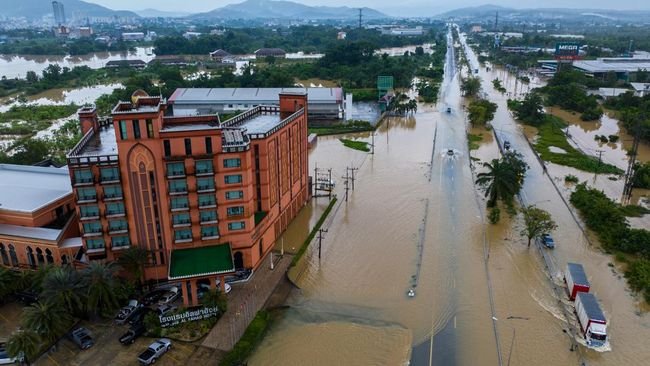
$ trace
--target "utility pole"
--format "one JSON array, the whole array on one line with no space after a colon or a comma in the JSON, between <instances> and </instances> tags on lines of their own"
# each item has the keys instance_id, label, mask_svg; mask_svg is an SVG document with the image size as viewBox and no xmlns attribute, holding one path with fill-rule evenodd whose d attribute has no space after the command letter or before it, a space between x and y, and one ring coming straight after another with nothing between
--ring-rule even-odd
<instances>
[{"instance_id":1,"label":"utility pole","mask_svg":"<svg viewBox=\"0 0 650 366\"><path fill-rule=\"evenodd\" d=\"M323 228L319 229L318 239L319 241L318 254L319 260L321 257L321 249L322 245L323 233L327 233L329 231L326 229L321 229Z\"/></svg>"},{"instance_id":2,"label":"utility pole","mask_svg":"<svg viewBox=\"0 0 650 366\"><path fill-rule=\"evenodd\" d=\"M358 22L358 28L361 29L362 27L362 16L363 8L359 8L358 11L359 9Z\"/></svg>"},{"instance_id":3,"label":"utility pole","mask_svg":"<svg viewBox=\"0 0 650 366\"><path fill-rule=\"evenodd\" d=\"M371 150L370 154L373 155L374 155L375 139L375 133L373 130L371 133L372 142L371 143Z\"/></svg>"},{"instance_id":4,"label":"utility pole","mask_svg":"<svg viewBox=\"0 0 650 366\"><path fill-rule=\"evenodd\" d=\"M345 202L348 202L349 183L350 176L349 175L349 167L346 167L346 175L343 177L342 178L344 179L345 193Z\"/></svg>"},{"instance_id":5,"label":"utility pole","mask_svg":"<svg viewBox=\"0 0 650 366\"><path fill-rule=\"evenodd\" d=\"M602 161L602 152L603 154L604 150L597 150L598 156L598 163L595 174L598 175L599 171Z\"/></svg>"},{"instance_id":6,"label":"utility pole","mask_svg":"<svg viewBox=\"0 0 650 366\"><path fill-rule=\"evenodd\" d=\"M345 169L351 171L351 178L352 186L352 190L354 190L355 175L355 171L359 169L358 168L348 167ZM347 173L346 174L347 176Z\"/></svg>"},{"instance_id":7,"label":"utility pole","mask_svg":"<svg viewBox=\"0 0 650 366\"><path fill-rule=\"evenodd\" d=\"M625 181L623 194L622 201L627 203L631 197L632 192L636 161L640 140L641 130L641 121L645 119L645 116L638 116L632 129L634 136L632 148L629 152L629 157L628 166L625 175Z\"/></svg>"}]
</instances>

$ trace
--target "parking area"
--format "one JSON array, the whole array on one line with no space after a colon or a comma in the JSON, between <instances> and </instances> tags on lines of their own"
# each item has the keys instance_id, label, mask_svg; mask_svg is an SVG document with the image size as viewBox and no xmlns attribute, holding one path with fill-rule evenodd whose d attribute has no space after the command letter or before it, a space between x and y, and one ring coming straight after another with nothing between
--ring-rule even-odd
<instances>
[{"instance_id":1,"label":"parking area","mask_svg":"<svg viewBox=\"0 0 650 366\"><path fill-rule=\"evenodd\" d=\"M8 339L14 331L19 326L20 320L22 313L23 305L19 303L15 302L11 302L4 304L0 305L0 341L4 341Z\"/></svg>"},{"instance_id":2,"label":"parking area","mask_svg":"<svg viewBox=\"0 0 650 366\"><path fill-rule=\"evenodd\" d=\"M42 355L35 365L61 366L66 365L114 365L119 366L138 365L137 357L142 352L153 342L154 338L142 337L138 338L133 345L123 346L118 340L121 335L127 331L128 325L116 326L111 321L100 323L82 322L78 325L89 329L95 342L91 349L81 350L67 338L59 341L56 349ZM204 348L196 345L172 341L172 349L157 360L156 365L181 365L188 364L190 360L201 365L217 365L219 357L213 350Z\"/></svg>"}]
</instances>

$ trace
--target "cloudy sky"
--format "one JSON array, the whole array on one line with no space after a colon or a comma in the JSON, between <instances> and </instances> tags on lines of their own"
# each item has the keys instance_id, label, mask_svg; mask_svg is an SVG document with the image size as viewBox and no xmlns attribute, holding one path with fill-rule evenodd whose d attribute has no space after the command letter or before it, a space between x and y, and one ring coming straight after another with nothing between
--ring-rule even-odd
<instances>
[{"instance_id":1,"label":"cloudy sky","mask_svg":"<svg viewBox=\"0 0 650 366\"><path fill-rule=\"evenodd\" d=\"M346 6L355 7L367 6L394 15L431 15L461 7L481 5L487 3L518 8L553 7L564 8L569 7L574 8L623 9L650 9L650 1L644 0L546 0L542 2L535 0L458 0L454 1L444 0L401 0L397 1L391 0L291 0L293 1L309 5ZM228 4L243 2L243 0L139 0L85 0L85 1L99 4L113 9L134 10L140 10L150 8L167 11L200 12L212 10Z\"/></svg>"}]
</instances>

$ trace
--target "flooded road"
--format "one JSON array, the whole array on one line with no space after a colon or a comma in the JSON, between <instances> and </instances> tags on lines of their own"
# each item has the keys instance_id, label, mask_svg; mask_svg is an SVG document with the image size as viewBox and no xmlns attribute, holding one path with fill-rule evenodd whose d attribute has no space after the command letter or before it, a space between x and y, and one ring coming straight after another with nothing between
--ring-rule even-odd
<instances>
[{"instance_id":1,"label":"flooded road","mask_svg":"<svg viewBox=\"0 0 650 366\"><path fill-rule=\"evenodd\" d=\"M112 93L114 89L120 88L124 85L117 83L111 84L103 84L92 86L73 88L50 89L41 93L25 97L25 103L6 98L0 102L5 103L0 105L0 113L8 111L12 106L25 104L32 105L67 105L72 103L78 105L82 105L95 102L101 95Z\"/></svg>"},{"instance_id":2,"label":"flooded road","mask_svg":"<svg viewBox=\"0 0 650 366\"><path fill-rule=\"evenodd\" d=\"M504 327L500 327L504 355L512 353L512 359L515 364L536 365L573 365L583 362L589 365L646 365L650 357L647 340L650 335L650 318L647 313L647 305L632 296L622 275L622 270L611 264L615 261L610 255L603 254L593 240L594 246L588 240L542 169L521 130L507 111L506 103L507 97L495 91L491 82L496 76L496 72L480 68L483 89L491 100L499 105L493 123L495 130L501 141L508 139L515 150L520 151L530 166L524 185L522 194L525 204L534 204L550 212L559 226L555 234L557 248L546 252L552 265L548 276L539 255L532 250L525 249L518 234L522 227L521 222L514 220L506 220L499 225L490 227L491 246L490 265L494 272L497 311ZM565 296L558 297L551 289L551 281L557 285L563 285L561 272L568 262L582 263L592 284L592 292L596 294L609 321L608 328L612 352L600 353L580 347L574 352L569 351L572 343L564 331L568 329L563 312L565 308L572 309ZM472 50L467 50L469 61L478 68L478 63Z\"/></svg>"},{"instance_id":3,"label":"flooded road","mask_svg":"<svg viewBox=\"0 0 650 366\"><path fill-rule=\"evenodd\" d=\"M381 125L375 136L375 155L344 148L336 137L321 137L310 156L310 164L332 169L337 183L339 203L324 226L328 231L323 241L322 258L318 260L316 243L312 245L303 261L291 274L300 289L291 295L288 301L290 308L273 328L250 360L251 365L338 365L458 364L463 365L498 364L497 345L489 302L484 259L484 230L481 211L475 199L468 157L464 117L453 58L450 53L439 104L435 106L420 106L417 115L403 118L390 118ZM347 166L357 167L355 188L346 204L343 199L341 178ZM409 298L406 291L415 286L416 297ZM440 113L448 106L452 108L452 113ZM361 135L362 140L371 141L370 135ZM293 224L288 233L296 229Z\"/></svg>"}]
</instances>

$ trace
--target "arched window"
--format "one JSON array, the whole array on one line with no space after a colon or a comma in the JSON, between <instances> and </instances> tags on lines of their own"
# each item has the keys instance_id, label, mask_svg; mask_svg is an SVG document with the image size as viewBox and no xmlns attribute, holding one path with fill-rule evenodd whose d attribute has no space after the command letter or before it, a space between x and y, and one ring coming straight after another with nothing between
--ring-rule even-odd
<instances>
[{"instance_id":1,"label":"arched window","mask_svg":"<svg viewBox=\"0 0 650 366\"><path fill-rule=\"evenodd\" d=\"M39 248L36 249L38 265L40 266L44 265L45 261L44 254L43 256L43 251Z\"/></svg>"},{"instance_id":2,"label":"arched window","mask_svg":"<svg viewBox=\"0 0 650 366\"><path fill-rule=\"evenodd\" d=\"M31 267L35 267L36 266L36 262L32 248L28 246L26 249L28 263Z\"/></svg>"},{"instance_id":3,"label":"arched window","mask_svg":"<svg viewBox=\"0 0 650 366\"><path fill-rule=\"evenodd\" d=\"M11 265L10 264L8 255L5 247L4 244L0 243L0 255L2 259L2 263L7 266Z\"/></svg>"},{"instance_id":4,"label":"arched window","mask_svg":"<svg viewBox=\"0 0 650 366\"><path fill-rule=\"evenodd\" d=\"M69 264L68 256L65 254L64 253L61 257L61 259L62 265L66 265Z\"/></svg>"},{"instance_id":5,"label":"arched window","mask_svg":"<svg viewBox=\"0 0 650 366\"><path fill-rule=\"evenodd\" d=\"M46 260L48 264L53 264L54 262L53 256L52 255L52 251L51 253L50 249L46 249L45 254L46 252Z\"/></svg>"},{"instance_id":6,"label":"arched window","mask_svg":"<svg viewBox=\"0 0 650 366\"><path fill-rule=\"evenodd\" d=\"M9 254L11 259L12 265L12 266L16 266L15 267L19 265L19 263L16 251L15 252L15 247L11 244L9 244Z\"/></svg>"}]
</instances>

